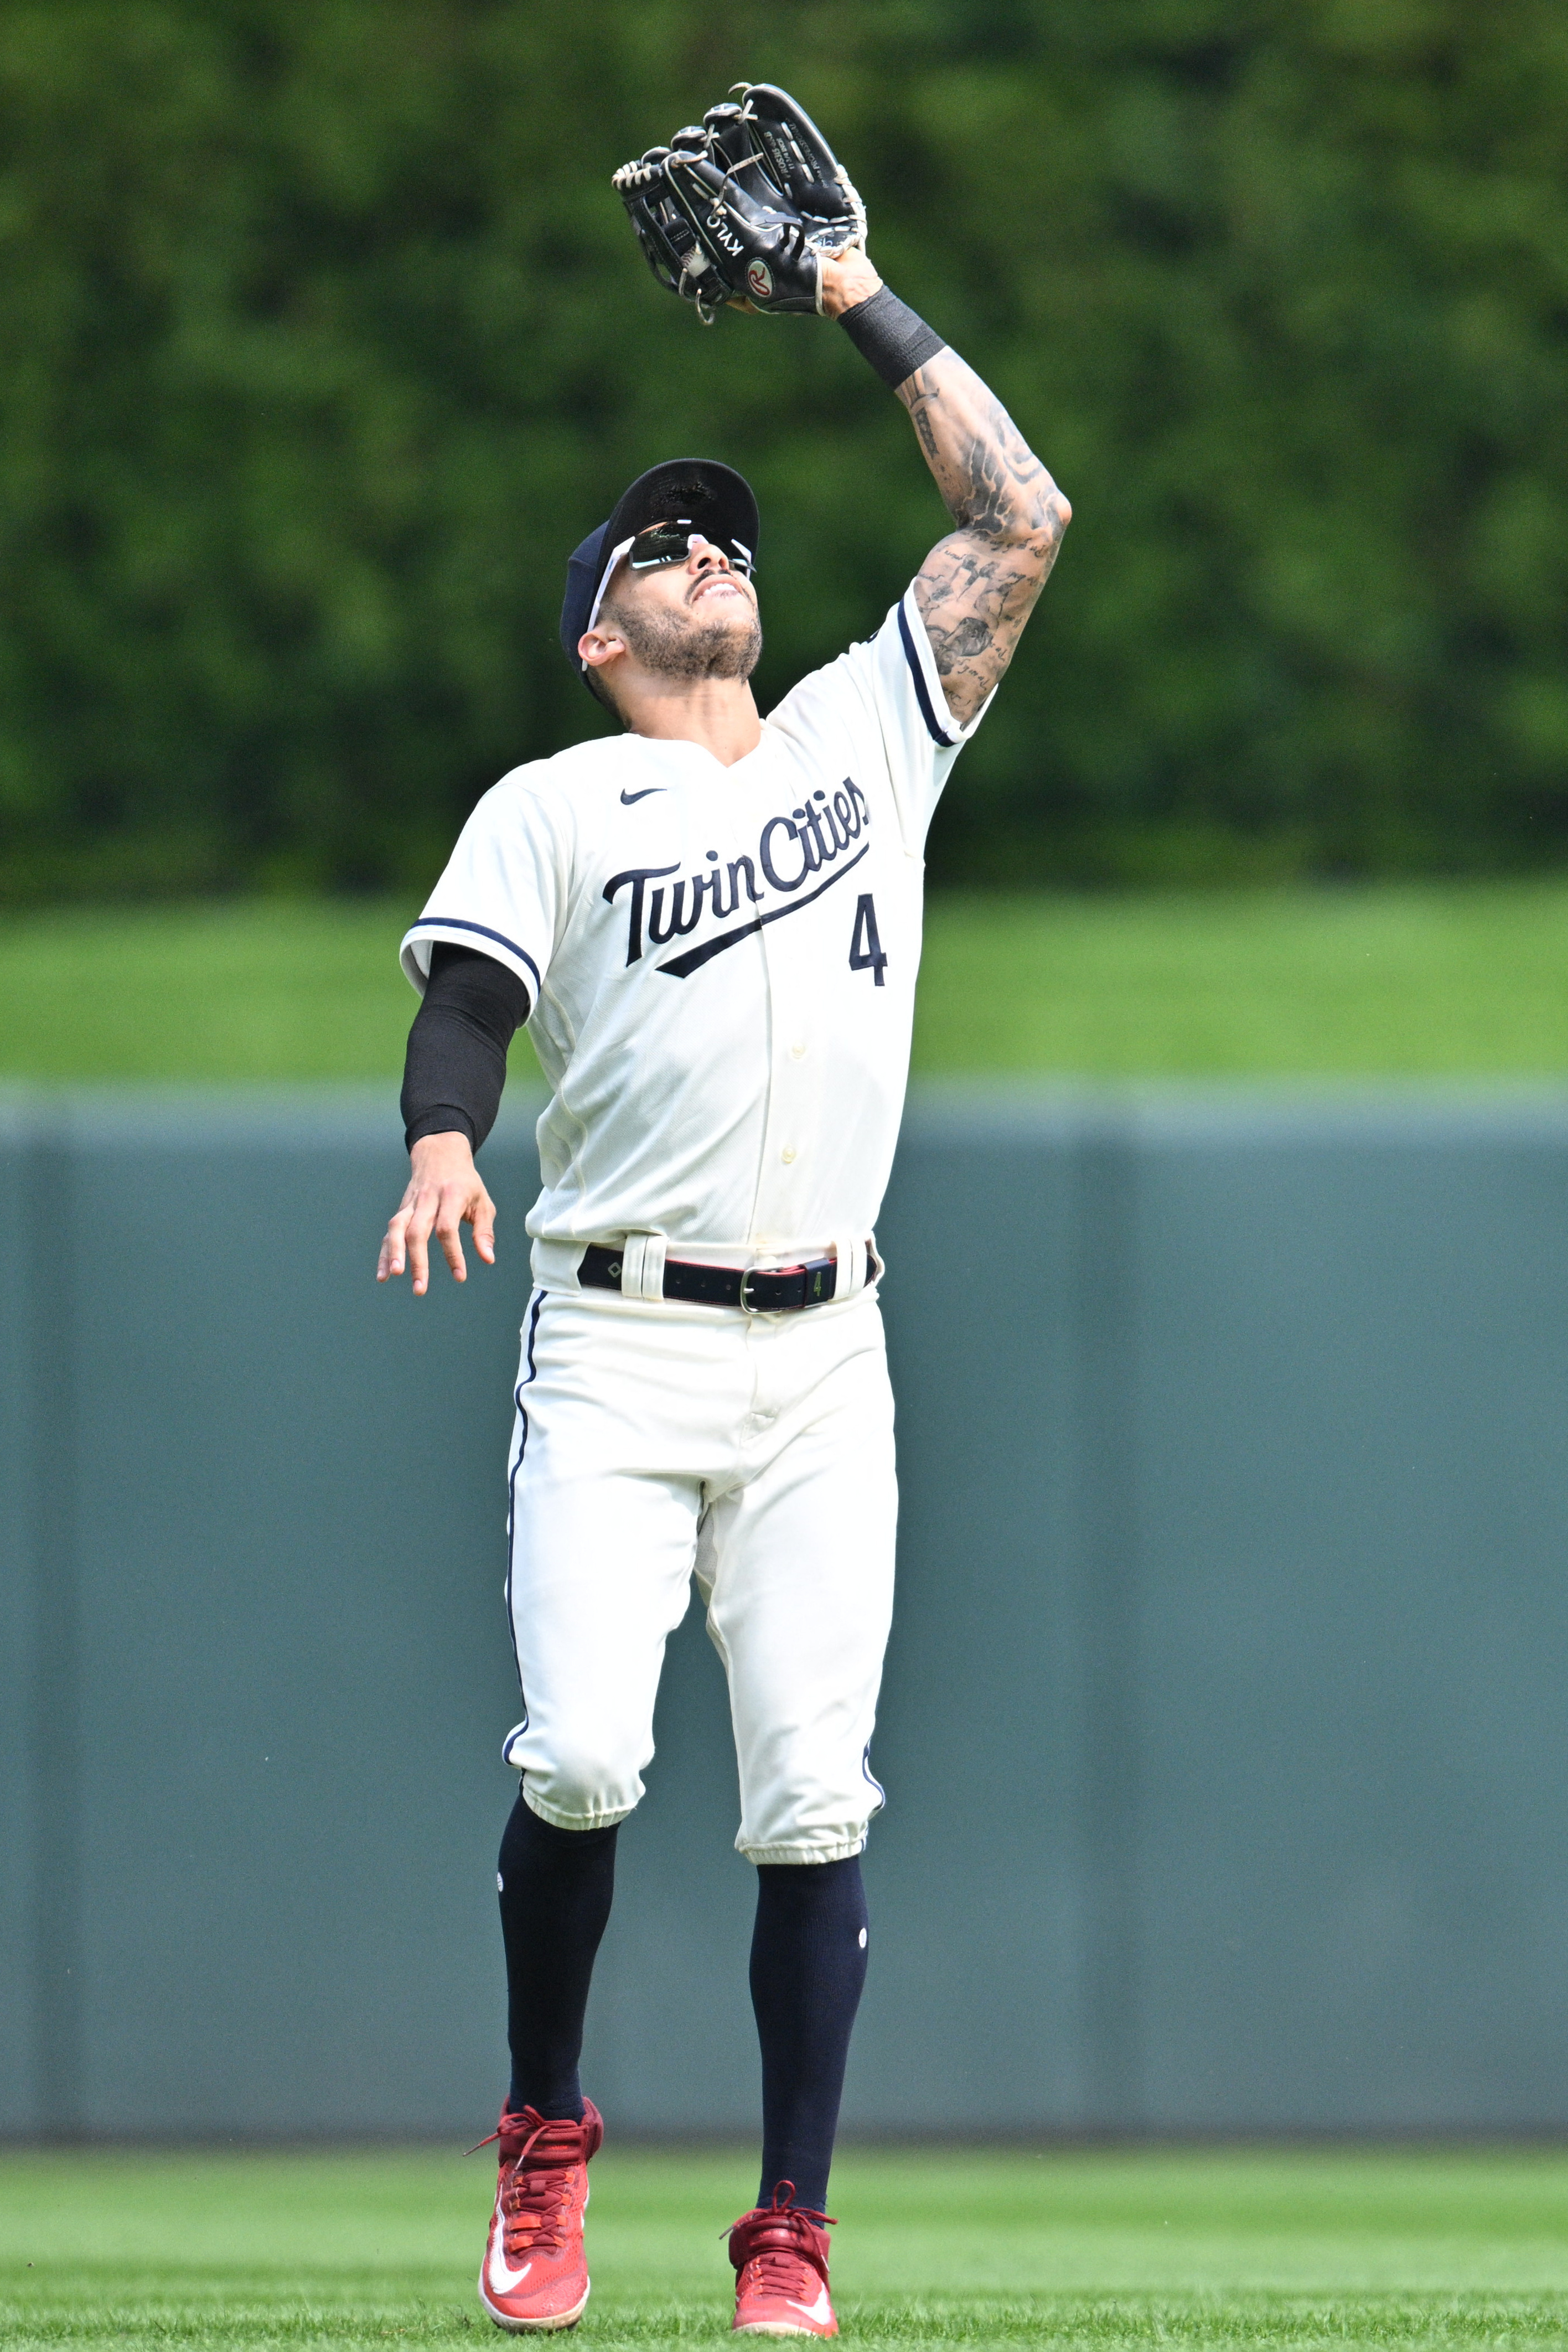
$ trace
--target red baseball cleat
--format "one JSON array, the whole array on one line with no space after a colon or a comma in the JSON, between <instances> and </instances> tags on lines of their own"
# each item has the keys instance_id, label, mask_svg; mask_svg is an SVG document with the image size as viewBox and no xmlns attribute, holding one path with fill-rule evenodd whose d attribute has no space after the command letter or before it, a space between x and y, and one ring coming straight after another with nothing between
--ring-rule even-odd
<instances>
[{"instance_id":1,"label":"red baseball cleat","mask_svg":"<svg viewBox=\"0 0 1568 2352\"><path fill-rule=\"evenodd\" d=\"M591 2287L583 2251L583 2219L588 2200L587 2164L602 2141L602 2119L591 2102L585 2102L582 2121L544 2120L529 2106L517 2113L504 2108L497 2135L500 2148L497 2194L478 2283L479 2299L496 2325L510 2332L562 2329L575 2326L586 2306Z\"/></svg>"},{"instance_id":2,"label":"red baseball cleat","mask_svg":"<svg viewBox=\"0 0 1568 2352\"><path fill-rule=\"evenodd\" d=\"M772 2336L835 2336L839 2330L829 2291L829 2239L826 2231L831 2217L795 2206L793 2182L778 2183L772 2206L749 2210L734 2224L729 2236L729 2255L738 2275L733 2332Z\"/></svg>"}]
</instances>

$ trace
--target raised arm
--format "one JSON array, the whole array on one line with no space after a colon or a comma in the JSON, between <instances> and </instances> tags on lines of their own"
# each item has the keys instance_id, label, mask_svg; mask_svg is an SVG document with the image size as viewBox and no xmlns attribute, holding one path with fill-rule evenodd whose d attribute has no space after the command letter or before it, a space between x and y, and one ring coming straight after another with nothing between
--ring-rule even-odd
<instances>
[{"instance_id":1,"label":"raised arm","mask_svg":"<svg viewBox=\"0 0 1568 2352\"><path fill-rule=\"evenodd\" d=\"M972 720L1004 673L1052 564L1071 512L1067 500L985 383L951 350L943 347L896 384L897 395L911 413L921 447L956 529L935 546L915 582L916 600L925 624L949 709L960 725ZM844 259L822 264L822 310L835 318L866 301L881 289L881 280L862 253L852 252Z\"/></svg>"}]
</instances>

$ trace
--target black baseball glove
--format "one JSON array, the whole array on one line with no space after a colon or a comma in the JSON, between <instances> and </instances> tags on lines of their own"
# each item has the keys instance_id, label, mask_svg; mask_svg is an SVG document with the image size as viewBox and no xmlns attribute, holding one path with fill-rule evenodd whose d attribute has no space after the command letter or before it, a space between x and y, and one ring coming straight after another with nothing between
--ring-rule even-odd
<instances>
[{"instance_id":1,"label":"black baseball glove","mask_svg":"<svg viewBox=\"0 0 1568 2352\"><path fill-rule=\"evenodd\" d=\"M821 259L864 244L867 219L862 200L819 131L792 98L772 85L739 85L739 97L709 109L701 124L676 131L668 147L655 147L612 175L650 265L660 282L694 304L706 324L720 304L767 313L821 311Z\"/></svg>"}]
</instances>

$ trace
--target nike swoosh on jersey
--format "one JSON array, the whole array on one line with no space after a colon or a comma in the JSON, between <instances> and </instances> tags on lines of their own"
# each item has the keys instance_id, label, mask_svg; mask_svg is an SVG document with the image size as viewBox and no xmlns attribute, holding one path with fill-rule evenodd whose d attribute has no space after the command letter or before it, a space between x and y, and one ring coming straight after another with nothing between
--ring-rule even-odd
<instances>
[{"instance_id":1,"label":"nike swoosh on jersey","mask_svg":"<svg viewBox=\"0 0 1568 2352\"><path fill-rule=\"evenodd\" d=\"M489 2285L497 2294L506 2294L516 2290L527 2277L532 2266L531 2259L514 2271L507 2262L502 2237L498 2230L489 2255Z\"/></svg>"},{"instance_id":2,"label":"nike swoosh on jersey","mask_svg":"<svg viewBox=\"0 0 1568 2352\"><path fill-rule=\"evenodd\" d=\"M621 792L620 798L622 804L629 806L652 794L668 789L664 787L649 787L629 794L623 788Z\"/></svg>"}]
</instances>

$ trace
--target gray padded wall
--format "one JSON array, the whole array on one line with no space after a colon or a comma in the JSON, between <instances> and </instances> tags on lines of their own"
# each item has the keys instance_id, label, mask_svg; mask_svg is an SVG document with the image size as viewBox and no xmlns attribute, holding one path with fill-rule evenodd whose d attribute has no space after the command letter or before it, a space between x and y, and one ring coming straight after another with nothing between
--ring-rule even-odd
<instances>
[{"instance_id":1,"label":"gray padded wall","mask_svg":"<svg viewBox=\"0 0 1568 2352\"><path fill-rule=\"evenodd\" d=\"M30 1291L36 1209L31 1125L0 1104L0 1182L14 1208L10 1244L0 1255L0 2133L29 2128L37 2113L34 2090L44 2055L37 2047L41 1969L37 1943L37 1788L36 1784L37 1629L35 1621L41 1579L34 1572L37 1555L31 1409L36 1373Z\"/></svg>"},{"instance_id":2,"label":"gray padded wall","mask_svg":"<svg viewBox=\"0 0 1568 2352\"><path fill-rule=\"evenodd\" d=\"M882 1231L904 1480L899 1604L875 1760L892 1801L872 1840L873 1975L851 2068L851 2124L936 2129L1479 2127L1568 2124L1568 1108L1550 1099L1298 1103L1171 1097L926 1098L912 1110ZM504 1455L526 1272L520 1228L535 1171L516 1117L485 1155L502 1209L503 1265L418 1304L369 1276L402 1166L390 1100L287 1097L236 1101L68 1099L0 1113L0 1163L26 1210L0 1278L0 2122L8 2134L479 2132L498 2092L501 2000L493 1851L515 1783L497 1758L516 1696L500 1605ZM622 2126L727 2129L750 2123L757 2072L745 1987L751 1875L731 1851L736 1798L719 1669L693 1615L671 1645L648 1800L623 1834L620 1890L590 2020L590 2087Z\"/></svg>"}]
</instances>

